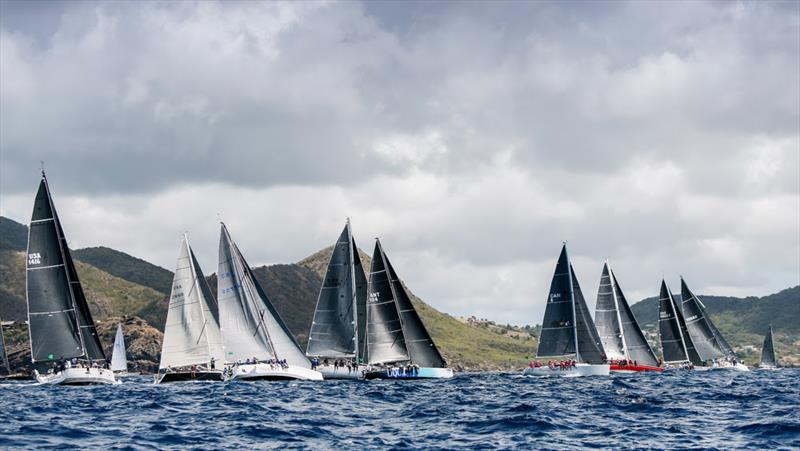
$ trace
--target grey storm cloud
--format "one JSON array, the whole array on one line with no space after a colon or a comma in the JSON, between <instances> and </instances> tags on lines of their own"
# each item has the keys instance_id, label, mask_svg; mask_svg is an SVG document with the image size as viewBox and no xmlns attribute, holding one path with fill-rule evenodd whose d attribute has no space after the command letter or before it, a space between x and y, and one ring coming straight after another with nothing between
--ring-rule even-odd
<instances>
[{"instance_id":1,"label":"grey storm cloud","mask_svg":"<svg viewBox=\"0 0 800 451\"><path fill-rule=\"evenodd\" d=\"M721 294L761 294L800 283L800 9L798 2L114 2L3 2L0 23L0 210L16 219L25 219L42 159L64 203L80 212L61 214L76 224L72 239L83 245L109 245L172 267L174 233L213 221L215 211L223 213L235 237L250 241L250 262L290 261L331 243L347 214L365 237L381 235L396 264L408 267L407 282L433 305L456 314L476 313L506 321L535 323L561 241L568 240L587 295L599 279L601 259L609 257L630 297L653 295L661 275L682 272L702 289ZM195 237L196 246L214 250L215 229L206 226ZM213 250L202 265L213 273ZM132 229L149 239L131 243ZM80 224L103 224L83 233Z\"/></svg>"}]
</instances>

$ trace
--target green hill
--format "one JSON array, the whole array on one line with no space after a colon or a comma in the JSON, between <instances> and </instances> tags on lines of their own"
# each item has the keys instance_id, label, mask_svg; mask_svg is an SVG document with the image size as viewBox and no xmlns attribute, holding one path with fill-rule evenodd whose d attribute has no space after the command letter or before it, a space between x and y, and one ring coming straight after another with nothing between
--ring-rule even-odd
<instances>
[{"instance_id":1,"label":"green hill","mask_svg":"<svg viewBox=\"0 0 800 451\"><path fill-rule=\"evenodd\" d=\"M72 251L73 258L82 261L117 277L148 287L165 294L171 291L173 272L152 264L146 261L106 247L92 247Z\"/></svg>"}]
</instances>

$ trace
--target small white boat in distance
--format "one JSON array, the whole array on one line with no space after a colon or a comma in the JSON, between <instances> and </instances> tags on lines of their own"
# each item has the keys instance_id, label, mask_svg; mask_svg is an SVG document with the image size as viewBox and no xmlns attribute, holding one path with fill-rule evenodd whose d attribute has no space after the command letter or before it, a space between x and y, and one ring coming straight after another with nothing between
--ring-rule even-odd
<instances>
[{"instance_id":1,"label":"small white boat in distance","mask_svg":"<svg viewBox=\"0 0 800 451\"><path fill-rule=\"evenodd\" d=\"M566 377L589 376L606 376L610 374L610 364L604 363L604 353L602 343L581 291L568 256L566 244L564 244L554 272L546 307L537 355L537 359L548 358L568 358L569 364L564 363L552 365L544 364L538 360L524 370L523 375L530 376L553 376Z\"/></svg>"}]
</instances>

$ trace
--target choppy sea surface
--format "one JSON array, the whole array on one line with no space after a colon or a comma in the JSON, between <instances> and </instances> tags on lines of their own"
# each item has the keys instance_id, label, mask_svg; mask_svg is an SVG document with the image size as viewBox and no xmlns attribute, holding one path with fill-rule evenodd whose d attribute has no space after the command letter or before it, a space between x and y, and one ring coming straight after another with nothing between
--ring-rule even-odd
<instances>
[{"instance_id":1,"label":"choppy sea surface","mask_svg":"<svg viewBox=\"0 0 800 451\"><path fill-rule=\"evenodd\" d=\"M153 385L150 377L129 378L119 386L49 387L10 382L1 384L0 448L8 448L197 449L307 448L312 449L434 449L597 448L800 449L800 369L774 371L643 374L592 378L533 378L510 374L460 374L450 380L426 381L372 381L185 383Z\"/></svg>"}]
</instances>

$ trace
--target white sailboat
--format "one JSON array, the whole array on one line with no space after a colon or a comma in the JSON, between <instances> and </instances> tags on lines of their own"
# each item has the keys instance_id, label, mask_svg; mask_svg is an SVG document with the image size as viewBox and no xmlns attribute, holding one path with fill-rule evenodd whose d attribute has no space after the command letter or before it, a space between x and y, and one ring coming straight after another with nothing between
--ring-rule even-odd
<instances>
[{"instance_id":1,"label":"white sailboat","mask_svg":"<svg viewBox=\"0 0 800 451\"><path fill-rule=\"evenodd\" d=\"M155 379L155 383L202 380L211 381L223 381L224 352L218 319L218 309L213 295L188 241L188 237L184 234L179 251L168 310L158 374Z\"/></svg>"},{"instance_id":2,"label":"white sailboat","mask_svg":"<svg viewBox=\"0 0 800 451\"><path fill-rule=\"evenodd\" d=\"M363 371L368 367L361 365L364 361L366 337L366 312L367 282L348 219L334 247L320 291L310 331L306 355L310 358L316 369L322 373L325 379L359 379L363 377Z\"/></svg>"},{"instance_id":3,"label":"white sailboat","mask_svg":"<svg viewBox=\"0 0 800 451\"><path fill-rule=\"evenodd\" d=\"M26 292L32 364L36 367L34 377L41 384L84 385L89 384L118 384L113 372L107 368L107 362L84 294L51 196L47 179L43 171L35 202L29 229L26 265Z\"/></svg>"},{"instance_id":4,"label":"white sailboat","mask_svg":"<svg viewBox=\"0 0 800 451\"><path fill-rule=\"evenodd\" d=\"M370 367L365 374L365 379L440 379L453 377L453 370L447 367L446 362L436 346L413 305L410 297L385 253L379 239L376 239L369 278L367 308L366 359Z\"/></svg>"},{"instance_id":5,"label":"white sailboat","mask_svg":"<svg viewBox=\"0 0 800 451\"><path fill-rule=\"evenodd\" d=\"M129 373L128 369L126 353L126 347L124 339L122 324L119 322L115 337L114 345L112 350L111 369L118 378L122 377L138 375L138 373Z\"/></svg>"},{"instance_id":6,"label":"white sailboat","mask_svg":"<svg viewBox=\"0 0 800 451\"><path fill-rule=\"evenodd\" d=\"M220 323L225 353L225 360L230 371L229 380L280 380L284 379L323 380L322 373L311 369L311 363L297 344L289 330L257 281L249 266L231 237L224 223L221 224L218 277L217 283Z\"/></svg>"},{"instance_id":7,"label":"white sailboat","mask_svg":"<svg viewBox=\"0 0 800 451\"><path fill-rule=\"evenodd\" d=\"M609 375L610 365L604 362L604 353L602 344L590 314L568 256L566 245L564 243L552 280L543 321L536 361L523 371L525 376L557 376L568 377ZM545 364L537 360L543 358L560 358L560 362L555 364L551 361Z\"/></svg>"}]
</instances>

